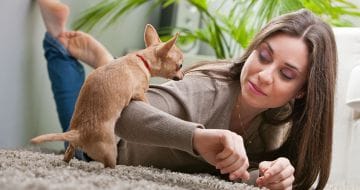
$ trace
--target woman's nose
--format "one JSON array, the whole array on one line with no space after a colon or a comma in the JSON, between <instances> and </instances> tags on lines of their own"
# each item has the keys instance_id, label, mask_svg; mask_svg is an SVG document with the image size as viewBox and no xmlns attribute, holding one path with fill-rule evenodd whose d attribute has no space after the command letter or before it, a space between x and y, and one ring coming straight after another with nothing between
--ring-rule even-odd
<instances>
[{"instance_id":1,"label":"woman's nose","mask_svg":"<svg viewBox=\"0 0 360 190\"><path fill-rule=\"evenodd\" d=\"M258 73L259 82L266 84L271 84L273 83L274 71L271 67L264 69Z\"/></svg>"}]
</instances>

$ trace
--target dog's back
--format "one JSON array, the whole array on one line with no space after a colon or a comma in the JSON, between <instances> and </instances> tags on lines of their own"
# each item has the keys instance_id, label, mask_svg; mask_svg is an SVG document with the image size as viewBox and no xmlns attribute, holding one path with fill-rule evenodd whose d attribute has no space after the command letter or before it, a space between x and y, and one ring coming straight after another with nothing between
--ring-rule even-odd
<instances>
[{"instance_id":1,"label":"dog's back","mask_svg":"<svg viewBox=\"0 0 360 190\"><path fill-rule=\"evenodd\" d=\"M41 143L47 141L67 140L70 144L64 156L64 161L69 161L73 156L75 148L80 148L86 152L92 159L104 163L105 167L115 168L117 154L116 145L116 140L114 130L115 122L119 117L124 107L127 106L132 99L141 100L145 100L145 93L148 88L149 80L150 76L161 76L169 78L182 78L181 68L182 56L182 52L174 46L177 36L165 43L161 42L155 30L152 26L147 26L145 33L145 41L148 48L127 55L116 60L93 71L86 80L80 91L70 126L70 131L60 134L49 134L40 136L32 139L32 143Z\"/></svg>"}]
</instances>

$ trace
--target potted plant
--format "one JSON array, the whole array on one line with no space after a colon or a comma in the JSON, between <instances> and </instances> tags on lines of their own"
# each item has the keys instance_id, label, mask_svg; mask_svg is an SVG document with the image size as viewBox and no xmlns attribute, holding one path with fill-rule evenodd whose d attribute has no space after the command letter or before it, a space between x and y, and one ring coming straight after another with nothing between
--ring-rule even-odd
<instances>
[{"instance_id":1,"label":"potted plant","mask_svg":"<svg viewBox=\"0 0 360 190\"><path fill-rule=\"evenodd\" d=\"M241 0L233 1L227 0L217 1L218 6L214 8L209 6L210 0L187 0L187 2L196 7L201 16L202 27L193 31L180 26L172 28L165 28L161 29L162 33L170 34L175 31L180 31L182 43L191 43L198 40L209 45L214 51L217 58L232 58L240 49L245 48L255 33L260 28L272 18L281 14L297 10L302 8L306 8L312 11L333 26L351 26L351 22L344 18L345 15L359 17L360 12L355 5L345 0L281 0ZM113 24L122 16L132 10L147 3L152 3L150 11L159 6L163 8L178 2L178 0L105 0L86 10L79 19L75 20L74 29L81 29L88 32L100 23L105 23L104 28ZM225 5L231 9L227 11L222 11ZM168 38L167 34L161 37Z\"/></svg>"}]
</instances>

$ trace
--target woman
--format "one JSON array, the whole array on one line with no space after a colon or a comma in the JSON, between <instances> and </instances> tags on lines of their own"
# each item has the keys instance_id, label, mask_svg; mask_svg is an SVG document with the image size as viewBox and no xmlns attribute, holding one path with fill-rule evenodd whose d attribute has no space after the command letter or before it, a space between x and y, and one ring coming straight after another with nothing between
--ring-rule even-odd
<instances>
[{"instance_id":1,"label":"woman","mask_svg":"<svg viewBox=\"0 0 360 190\"><path fill-rule=\"evenodd\" d=\"M334 90L336 74L337 53L333 33L330 27L307 10L301 10L296 12L277 17L267 24L256 36L241 58L236 61L222 61L197 65L189 69L182 81L171 81L159 86L152 86L147 94L150 104L134 101L124 110L116 125L116 134L121 137L118 147L118 164L152 166L186 172L205 172L215 174L227 174L230 180L251 178L249 171L258 170L261 176L255 176L255 184L272 189L309 189L318 177L317 189L323 189L329 177L332 141ZM48 61L49 73L60 119L62 124L63 130L67 129L78 92L83 82L83 67L70 55L87 63L95 68L104 64L112 59L107 50L87 34L76 32L66 32L64 26L68 12L67 7L59 2L50 0L38 0L48 32L44 41L45 55ZM74 45L73 41L80 42Z\"/></svg>"}]
</instances>

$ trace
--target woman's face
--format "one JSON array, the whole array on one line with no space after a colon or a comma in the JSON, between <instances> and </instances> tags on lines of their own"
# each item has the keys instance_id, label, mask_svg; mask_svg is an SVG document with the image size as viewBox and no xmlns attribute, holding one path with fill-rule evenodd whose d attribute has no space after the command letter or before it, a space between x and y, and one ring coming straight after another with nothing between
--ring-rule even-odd
<instances>
[{"instance_id":1,"label":"woman's face","mask_svg":"<svg viewBox=\"0 0 360 190\"><path fill-rule=\"evenodd\" d=\"M282 106L294 98L303 95L302 88L306 80L309 65L307 60L308 52L306 45L301 39L284 34L278 34L269 38L259 45L256 50L253 51L246 61L243 68L240 79L242 100L251 106L257 108L273 108Z\"/></svg>"}]
</instances>

